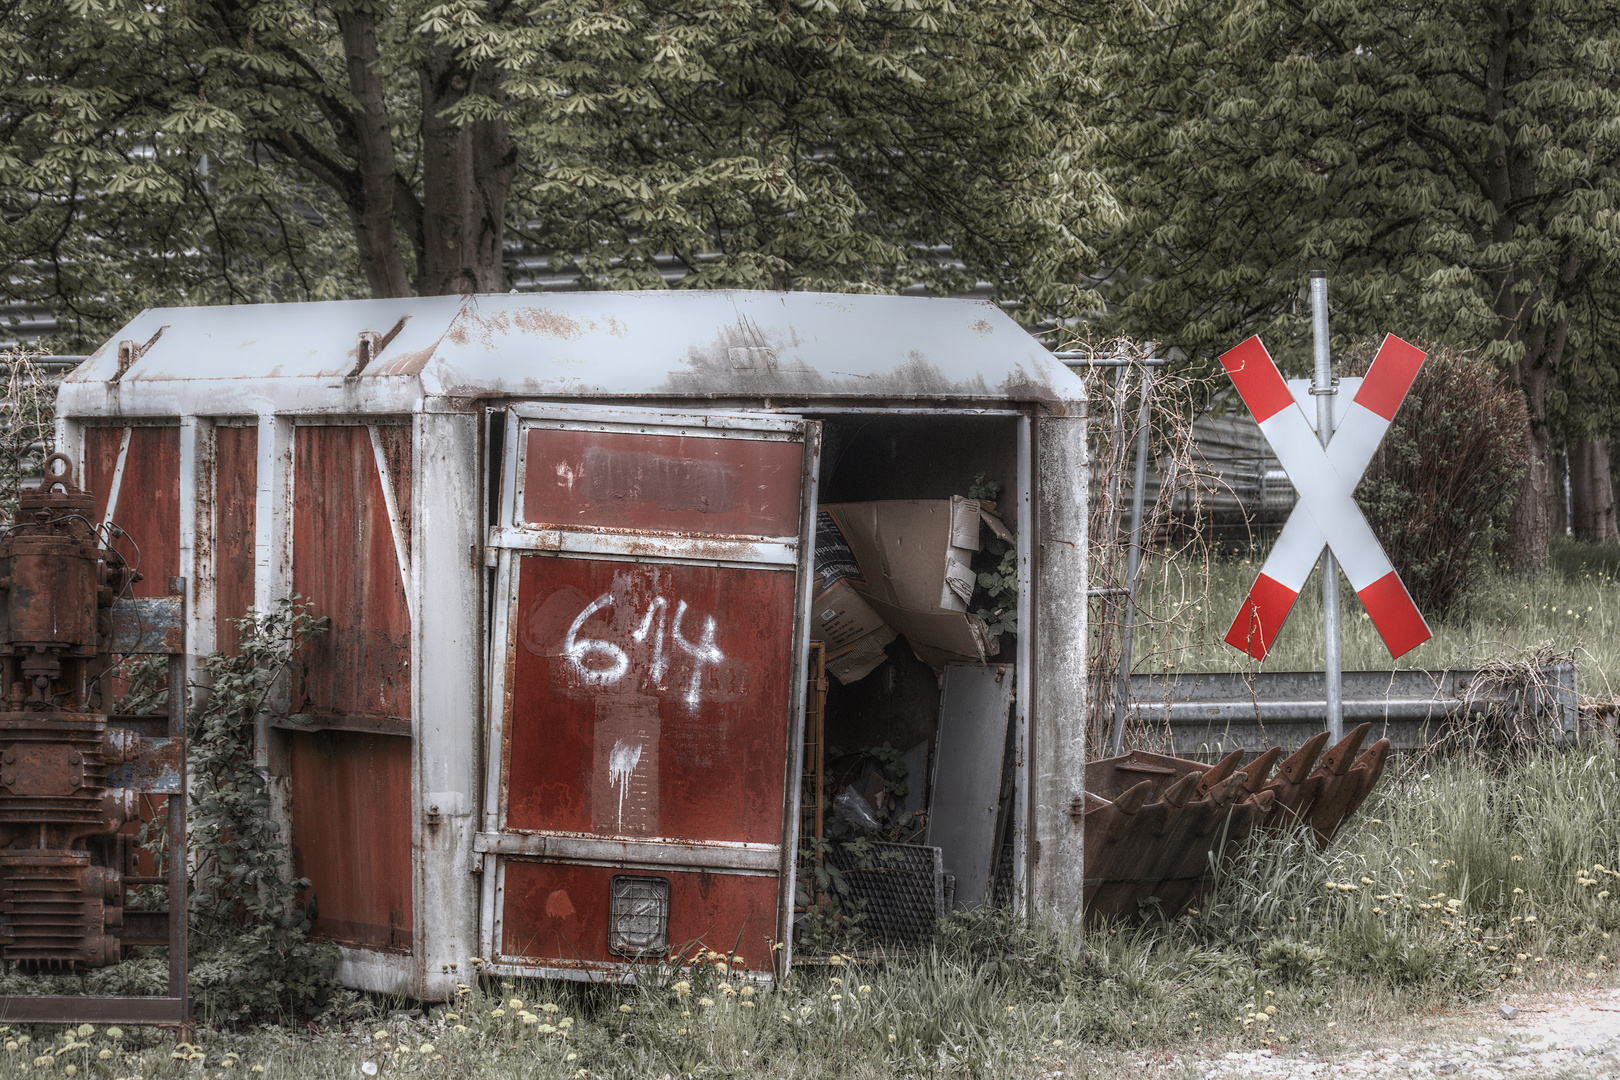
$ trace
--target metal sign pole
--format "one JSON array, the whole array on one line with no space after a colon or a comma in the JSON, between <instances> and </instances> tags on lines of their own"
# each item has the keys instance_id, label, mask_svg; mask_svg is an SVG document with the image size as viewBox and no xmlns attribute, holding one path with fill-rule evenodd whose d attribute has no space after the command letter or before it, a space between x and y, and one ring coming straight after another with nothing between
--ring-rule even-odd
<instances>
[{"instance_id":1,"label":"metal sign pole","mask_svg":"<svg viewBox=\"0 0 1620 1080\"><path fill-rule=\"evenodd\" d=\"M1322 562L1323 608L1325 640L1324 663L1326 690L1326 721L1330 741L1336 744L1343 737L1340 617L1338 594L1338 565L1330 546L1323 549ZM1312 271L1310 275L1314 355L1314 377L1311 392L1316 398L1317 432L1321 445L1326 449L1333 434L1334 389L1331 368L1328 331L1327 282L1325 271Z\"/></svg>"},{"instance_id":2,"label":"metal sign pole","mask_svg":"<svg viewBox=\"0 0 1620 1080\"><path fill-rule=\"evenodd\" d=\"M1125 586L1125 600L1118 687L1115 699L1115 713L1111 731L1110 756L1123 754L1123 734L1129 694L1134 640L1135 598L1142 553L1141 533L1144 508L1145 475L1149 436L1150 400L1153 378L1152 367L1144 367L1141 381L1135 468L1134 474L1127 578Z\"/></svg>"}]
</instances>

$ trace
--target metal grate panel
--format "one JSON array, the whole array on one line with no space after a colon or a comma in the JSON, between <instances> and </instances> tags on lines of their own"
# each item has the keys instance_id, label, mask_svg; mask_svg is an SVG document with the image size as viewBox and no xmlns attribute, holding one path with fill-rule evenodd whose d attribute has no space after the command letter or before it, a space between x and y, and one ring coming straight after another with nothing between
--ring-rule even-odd
<instances>
[{"instance_id":1,"label":"metal grate panel","mask_svg":"<svg viewBox=\"0 0 1620 1080\"><path fill-rule=\"evenodd\" d=\"M944 875L941 848L881 842L871 842L871 865L864 869L841 844L834 847L828 858L844 877L853 900L865 900L861 928L870 938L896 944L918 944L933 934L935 923L944 913Z\"/></svg>"}]
</instances>

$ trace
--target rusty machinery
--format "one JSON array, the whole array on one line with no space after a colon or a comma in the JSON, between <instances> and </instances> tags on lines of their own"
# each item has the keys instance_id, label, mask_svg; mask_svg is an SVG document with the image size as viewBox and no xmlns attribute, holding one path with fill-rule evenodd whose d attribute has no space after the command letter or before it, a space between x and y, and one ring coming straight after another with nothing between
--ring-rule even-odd
<instances>
[{"instance_id":1,"label":"rusty machinery","mask_svg":"<svg viewBox=\"0 0 1620 1080\"><path fill-rule=\"evenodd\" d=\"M1214 864L1237 851L1254 830L1308 825L1323 847L1369 795L1383 772L1392 744L1385 738L1360 751L1372 725L1363 723L1324 754L1328 733L1319 733L1286 760L1275 746L1244 764L1246 753L1236 749L1213 765L1139 750L1087 764L1085 800L1076 799L1070 814L1085 825L1085 910L1091 922L1135 918L1148 905L1167 917L1181 912L1212 885Z\"/></svg>"},{"instance_id":2,"label":"rusty machinery","mask_svg":"<svg viewBox=\"0 0 1620 1080\"><path fill-rule=\"evenodd\" d=\"M168 717L116 718L109 715L112 692L107 678L120 655L169 653L171 685L183 678L178 597L136 601L125 596L138 574L108 543L117 530L96 521L93 496L74 485L72 463L61 454L50 457L39 488L23 491L15 523L0 535L0 728L0 961L27 973L76 973L118 962L133 945L172 945L170 998L0 998L0 1018L184 1023L184 920L164 912L125 910L126 890L135 885L169 885L171 906L184 913L184 860L172 860L168 878L138 874L134 838L123 826L138 818L136 800L142 792L183 795L183 694ZM184 813L170 815L171 850L184 850Z\"/></svg>"}]
</instances>

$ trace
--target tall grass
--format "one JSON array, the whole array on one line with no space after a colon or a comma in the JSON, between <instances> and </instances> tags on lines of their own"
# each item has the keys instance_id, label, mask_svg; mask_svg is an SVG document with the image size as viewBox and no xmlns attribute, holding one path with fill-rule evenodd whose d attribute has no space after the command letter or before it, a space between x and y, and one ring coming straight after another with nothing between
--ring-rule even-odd
<instances>
[{"instance_id":1,"label":"tall grass","mask_svg":"<svg viewBox=\"0 0 1620 1080\"><path fill-rule=\"evenodd\" d=\"M466 990L459 1000L418 1017L394 1012L411 1004L347 994L310 1030L229 1027L225 1016L199 1036L201 1061L151 1033L95 1034L65 1043L48 1028L29 1032L36 1041L0 1055L0 1076L20 1075L46 1045L61 1050L26 1075L60 1075L68 1062L85 1076L187 1077L214 1070L232 1053L241 1070L261 1065L267 1078L349 1079L373 1062L379 1075L471 1078L716 1076L815 1077L1117 1075L1151 1048L1315 1047L1333 1025L1385 1024L1420 1007L1485 997L1503 987L1613 981L1620 932L1620 767L1608 751L1566 747L1495 760L1478 757L1412 763L1385 781L1334 846L1323 852L1304 833L1268 836L1221 869L1217 884L1192 913L1173 919L1055 934L994 911L952 916L927 948L898 961L798 969L776 990L748 986L717 953L698 964L652 971L635 987L579 986L481 977L475 962L461 964Z\"/></svg>"},{"instance_id":2,"label":"tall grass","mask_svg":"<svg viewBox=\"0 0 1620 1080\"><path fill-rule=\"evenodd\" d=\"M1554 542L1552 568L1544 574L1525 576L1489 569L1461 612L1449 619L1430 621L1433 638L1393 661L1357 597L1341 576L1340 589L1342 667L1349 670L1462 668L1549 652L1575 656L1582 691L1602 699L1614 696L1608 679L1620 664L1620 546L1583 545L1561 540ZM1207 566L1162 559L1144 564L1143 628L1136 652L1139 671L1320 670L1324 643L1320 570L1313 572L1274 647L1262 665L1221 641L1264 562L1263 554L1216 557Z\"/></svg>"}]
</instances>

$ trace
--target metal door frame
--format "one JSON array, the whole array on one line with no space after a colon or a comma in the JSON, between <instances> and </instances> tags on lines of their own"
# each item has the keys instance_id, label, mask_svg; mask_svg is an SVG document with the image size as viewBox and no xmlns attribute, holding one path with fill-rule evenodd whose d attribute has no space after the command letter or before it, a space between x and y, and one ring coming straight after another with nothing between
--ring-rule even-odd
<instances>
[{"instance_id":1,"label":"metal door frame","mask_svg":"<svg viewBox=\"0 0 1620 1080\"><path fill-rule=\"evenodd\" d=\"M673 870L723 870L741 876L775 876L778 880L776 975L784 974L790 963L803 733L804 674L807 670L815 513L820 450L820 423L779 413L685 411L654 408L515 403L506 407L499 518L488 527L483 563L496 569L489 651L482 825L474 840L474 865L482 875L478 949L487 971L505 975L596 981L634 981L634 964L628 962L576 968L505 962L499 952L504 896L505 855L544 856L571 864ZM589 834L506 832L500 794L505 764L505 715L512 658L516 643L517 567L522 555L794 572L795 580L781 838L779 843L632 841ZM519 435L535 427L579 429L615 433L798 442L802 444L799 535L775 537L667 535L607 527L535 528L519 521L519 482L525 473L527 440ZM644 550L646 535L659 535L660 552L649 556Z\"/></svg>"}]
</instances>

